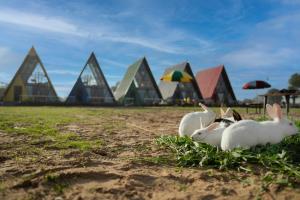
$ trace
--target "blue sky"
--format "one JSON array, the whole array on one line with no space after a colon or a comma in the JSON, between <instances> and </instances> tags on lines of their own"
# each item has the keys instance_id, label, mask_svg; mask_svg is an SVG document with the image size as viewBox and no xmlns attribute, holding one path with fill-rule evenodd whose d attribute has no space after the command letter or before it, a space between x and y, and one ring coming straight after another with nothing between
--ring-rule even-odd
<instances>
[{"instance_id":1,"label":"blue sky","mask_svg":"<svg viewBox=\"0 0 300 200\"><path fill-rule=\"evenodd\" d=\"M79 73L92 51L94 51L110 86L121 80L128 66L142 56L146 56L155 77L158 81L167 66L185 61L190 61L194 73L208 67L224 64L238 99L250 98L265 91L247 91L240 89L245 82L258 79L267 80L273 87L281 89L287 87L288 79L292 73L300 72L300 0L226 0L222 1L216 0L207 1L203 0L172 0L168 1L154 0L149 1L139 0L86 0L78 1L53 0L49 1L45 0L0 0L0 81L9 82L20 65L31 46L34 45L45 66L58 94L63 97L68 95Z\"/></svg>"}]
</instances>

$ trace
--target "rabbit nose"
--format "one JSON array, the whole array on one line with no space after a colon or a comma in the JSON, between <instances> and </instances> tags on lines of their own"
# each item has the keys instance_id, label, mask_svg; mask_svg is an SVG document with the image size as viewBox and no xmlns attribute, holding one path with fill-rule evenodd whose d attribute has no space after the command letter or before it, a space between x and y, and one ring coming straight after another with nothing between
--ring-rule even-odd
<instances>
[{"instance_id":1,"label":"rabbit nose","mask_svg":"<svg viewBox=\"0 0 300 200\"><path fill-rule=\"evenodd\" d=\"M198 133L191 136L192 139L197 139L197 135L198 136L202 133Z\"/></svg>"}]
</instances>

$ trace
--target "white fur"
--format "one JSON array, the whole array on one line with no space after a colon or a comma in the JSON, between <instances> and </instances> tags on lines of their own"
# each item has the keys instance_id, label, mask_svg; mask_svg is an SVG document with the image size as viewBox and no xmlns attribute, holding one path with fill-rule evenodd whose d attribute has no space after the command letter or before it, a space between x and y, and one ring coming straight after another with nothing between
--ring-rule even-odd
<instances>
[{"instance_id":1,"label":"white fur","mask_svg":"<svg viewBox=\"0 0 300 200\"><path fill-rule=\"evenodd\" d=\"M182 136L186 136L184 135L191 136L194 132L194 131L201 128L200 121L201 121L203 126L206 127L213 122L216 117L216 114L210 109L202 104L198 104L205 110L202 112L195 112L186 114L182 119L179 126L179 135Z\"/></svg>"},{"instance_id":2,"label":"white fur","mask_svg":"<svg viewBox=\"0 0 300 200\"><path fill-rule=\"evenodd\" d=\"M258 145L264 145L268 143L275 144L281 142L283 138L287 136L296 134L298 130L295 124L286 119L283 119L280 107L278 104L274 104L273 107L267 104L267 110L270 117L274 119L271 121L258 122L251 120L242 120L231 125L224 130L221 142L221 146L222 150L231 150L236 147L250 148L250 147Z\"/></svg>"},{"instance_id":3,"label":"white fur","mask_svg":"<svg viewBox=\"0 0 300 200\"><path fill-rule=\"evenodd\" d=\"M221 143L222 136L224 129L225 131L225 126L223 126L220 124L219 124L212 130L211 131L210 127L208 127L196 130L191 136L193 140L210 144L211 145L220 147Z\"/></svg>"}]
</instances>

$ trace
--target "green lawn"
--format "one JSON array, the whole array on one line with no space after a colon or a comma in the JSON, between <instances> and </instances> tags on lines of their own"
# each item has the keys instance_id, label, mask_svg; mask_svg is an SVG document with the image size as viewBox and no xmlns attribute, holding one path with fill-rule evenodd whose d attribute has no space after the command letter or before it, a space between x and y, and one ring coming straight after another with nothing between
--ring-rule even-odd
<instances>
[{"instance_id":1,"label":"green lawn","mask_svg":"<svg viewBox=\"0 0 300 200\"><path fill-rule=\"evenodd\" d=\"M0 107L0 130L7 133L11 133L28 136L32 139L32 143L44 141L44 147L48 147L60 149L71 148L77 148L81 150L86 150L95 147L99 146L102 142L99 140L94 141L82 138L76 134L71 132L64 133L60 133L60 127L66 124L77 122L81 123L85 123L89 120L89 115L93 115L93 111L88 109L75 108L71 108L39 107Z\"/></svg>"},{"instance_id":2,"label":"green lawn","mask_svg":"<svg viewBox=\"0 0 300 200\"><path fill-rule=\"evenodd\" d=\"M125 120L118 120L117 116L145 116L148 114L162 113L179 114L175 119L178 121L183 114L188 112L201 110L197 107L178 107L146 108L107 108L85 107L0 107L0 132L7 133L19 139L12 144L6 143L4 145L16 145L17 152L15 156L15 160L22 160L24 154L29 155L33 155L37 158L42 155L47 156L47 151L55 151L62 152L66 150L74 149L83 152L96 150L106 146L105 139L93 134L89 132L90 135L82 134L86 128L95 127L91 130L100 130L106 134L115 134L128 128ZM164 152L163 156L134 158L135 160L143 162L151 162L155 164L162 165L170 163L175 163L181 167L190 167L211 168L223 170L232 170L241 171L247 173L261 174L263 184L263 188L267 188L269 184L274 183L284 186L298 186L300 178L300 136L289 137L279 144L253 148L249 150L237 149L231 152L223 152L216 148L206 144L198 143L192 141L188 138L178 138L176 131L172 135L157 137L153 141L153 145L160 149ZM151 147L141 144L131 148L138 148L135 150L141 152L147 147L145 152L151 151ZM294 118L299 117L300 113L300 109L292 109L291 112ZM245 108L234 108L239 112L245 116ZM123 146L110 148L110 151L122 150ZM252 118L261 119L261 115L251 115ZM297 125L300 130L300 121L296 121ZM220 108L213 108L218 113ZM77 129L72 128L75 124ZM76 130L82 128L81 132ZM2 187L0 181L0 191ZM116 135L113 137L122 137ZM6 149L3 145L1 148ZM250 112L254 112L253 108Z\"/></svg>"}]
</instances>

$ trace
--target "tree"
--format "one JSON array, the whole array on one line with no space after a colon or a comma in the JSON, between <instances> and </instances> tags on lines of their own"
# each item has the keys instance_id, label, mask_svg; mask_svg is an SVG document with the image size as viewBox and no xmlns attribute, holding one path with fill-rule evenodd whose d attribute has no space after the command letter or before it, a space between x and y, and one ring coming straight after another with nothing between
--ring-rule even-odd
<instances>
[{"instance_id":1,"label":"tree","mask_svg":"<svg viewBox=\"0 0 300 200\"><path fill-rule=\"evenodd\" d=\"M296 73L294 74L292 74L289 80L289 88L297 89L300 88L300 74Z\"/></svg>"}]
</instances>

